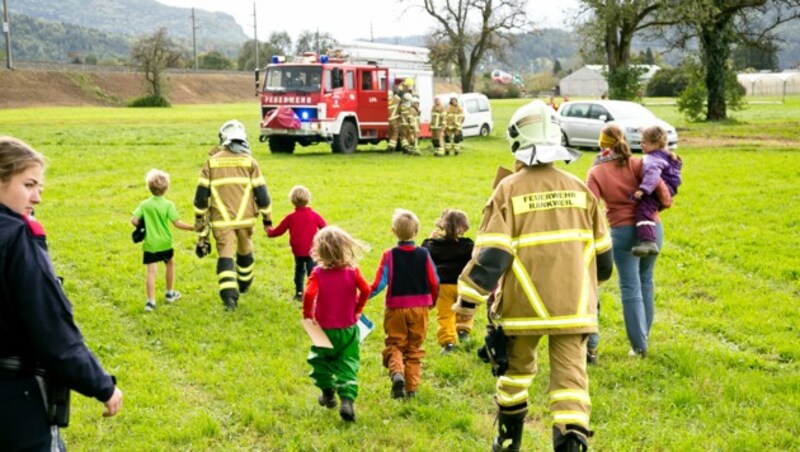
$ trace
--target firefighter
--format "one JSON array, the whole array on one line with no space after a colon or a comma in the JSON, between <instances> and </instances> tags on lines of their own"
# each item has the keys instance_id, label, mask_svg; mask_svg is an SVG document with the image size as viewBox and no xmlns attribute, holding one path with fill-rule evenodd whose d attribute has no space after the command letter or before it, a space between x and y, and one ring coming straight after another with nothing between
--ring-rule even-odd
<instances>
[{"instance_id":1,"label":"firefighter","mask_svg":"<svg viewBox=\"0 0 800 452\"><path fill-rule=\"evenodd\" d=\"M430 126L432 143L434 155L438 157L444 155L442 148L443 125L444 121L444 114L445 110L441 102L440 98L436 97L434 100L434 104L431 111L431 122Z\"/></svg>"},{"instance_id":2,"label":"firefighter","mask_svg":"<svg viewBox=\"0 0 800 452\"><path fill-rule=\"evenodd\" d=\"M445 127L444 131L445 143L445 155L449 155L451 151L457 156L460 152L462 137L462 124L464 119L463 110L458 104L458 99L455 95L450 98L449 105L445 112Z\"/></svg>"},{"instance_id":3,"label":"firefighter","mask_svg":"<svg viewBox=\"0 0 800 452\"><path fill-rule=\"evenodd\" d=\"M410 155L420 155L419 151L416 149L415 144L414 128L415 120L413 110L413 96L409 93L405 93L403 96L403 101L400 106L399 110L400 114L400 145L403 152Z\"/></svg>"},{"instance_id":4,"label":"firefighter","mask_svg":"<svg viewBox=\"0 0 800 452\"><path fill-rule=\"evenodd\" d=\"M265 228L272 225L270 200L266 184L258 163L251 155L244 126L236 119L223 124L219 131L219 146L212 148L200 174L194 200L195 212L195 229L200 236L196 251L199 257L206 255L210 248L207 241L209 228L214 237L218 254L217 275L220 296L227 310L234 310L238 303L239 294L247 292L253 280L254 259L252 241L253 228L260 212Z\"/></svg>"},{"instance_id":5,"label":"firefighter","mask_svg":"<svg viewBox=\"0 0 800 452\"><path fill-rule=\"evenodd\" d=\"M603 210L584 183L574 176L553 166L556 161L572 162L580 155L559 145L561 133L551 110L544 102L537 100L518 109L511 118L507 134L515 160L515 172L500 180L484 209L471 260L458 278L458 298L453 308L458 314L474 315L476 305L487 301L493 293L489 321L496 327L487 337L487 345L502 344L489 347L489 357L494 361L493 372L497 377L495 400L498 410L499 432L492 445L494 451L520 449L525 417L528 411L528 389L537 371L537 346L543 335L549 335L550 378L548 398L553 427L553 446L556 451L588 450L590 403L585 357L588 334L597 331L597 283L610 277L612 268L611 241Z\"/></svg>"},{"instance_id":6,"label":"firefighter","mask_svg":"<svg viewBox=\"0 0 800 452\"><path fill-rule=\"evenodd\" d=\"M419 148L419 140L421 121L420 99L415 96L412 100L412 106L410 110L412 127L411 126L410 134L408 138L410 145L408 153L417 156L421 155Z\"/></svg>"},{"instance_id":7,"label":"firefighter","mask_svg":"<svg viewBox=\"0 0 800 452\"><path fill-rule=\"evenodd\" d=\"M390 91L388 97L388 133L387 131L388 141L387 152L391 153L395 151L397 147L397 143L400 130L400 105L402 100L396 91Z\"/></svg>"}]
</instances>

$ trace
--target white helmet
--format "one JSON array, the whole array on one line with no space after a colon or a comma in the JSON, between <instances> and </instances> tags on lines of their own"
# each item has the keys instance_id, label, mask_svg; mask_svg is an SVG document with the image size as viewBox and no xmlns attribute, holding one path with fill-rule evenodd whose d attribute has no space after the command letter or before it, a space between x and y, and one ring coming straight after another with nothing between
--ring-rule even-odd
<instances>
[{"instance_id":1,"label":"white helmet","mask_svg":"<svg viewBox=\"0 0 800 452\"><path fill-rule=\"evenodd\" d=\"M558 161L565 161L569 163L576 160L580 157L580 153L566 148L561 145L561 129L556 119L556 112L541 100L535 100L516 110L512 116L505 136L511 144L511 150L517 160L529 166Z\"/></svg>"},{"instance_id":2,"label":"white helmet","mask_svg":"<svg viewBox=\"0 0 800 452\"><path fill-rule=\"evenodd\" d=\"M403 96L403 103L406 105L410 105L413 101L414 96L410 93L405 93Z\"/></svg>"},{"instance_id":3,"label":"white helmet","mask_svg":"<svg viewBox=\"0 0 800 452\"><path fill-rule=\"evenodd\" d=\"M230 120L222 125L219 130L219 134L220 144L227 147L232 141L237 140L247 144L247 137L245 128L243 124L237 120Z\"/></svg>"}]
</instances>

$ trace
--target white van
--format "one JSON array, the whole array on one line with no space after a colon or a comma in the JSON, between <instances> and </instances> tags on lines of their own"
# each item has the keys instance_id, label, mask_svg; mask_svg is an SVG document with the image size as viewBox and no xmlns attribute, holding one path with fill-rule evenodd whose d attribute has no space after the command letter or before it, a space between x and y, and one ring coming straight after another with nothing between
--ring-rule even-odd
<instances>
[{"instance_id":1,"label":"white van","mask_svg":"<svg viewBox=\"0 0 800 452\"><path fill-rule=\"evenodd\" d=\"M475 136L488 136L493 128L492 112L488 98L484 94L478 93L468 93L460 94L453 93L437 95L446 109L451 97L456 96L464 114L464 121L462 127L462 132L464 137Z\"/></svg>"}]
</instances>

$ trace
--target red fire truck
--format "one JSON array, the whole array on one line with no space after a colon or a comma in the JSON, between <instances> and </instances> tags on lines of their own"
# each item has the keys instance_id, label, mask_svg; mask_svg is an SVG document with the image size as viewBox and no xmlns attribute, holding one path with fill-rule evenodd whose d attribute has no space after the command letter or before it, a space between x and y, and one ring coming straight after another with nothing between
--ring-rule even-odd
<instances>
[{"instance_id":1,"label":"red fire truck","mask_svg":"<svg viewBox=\"0 0 800 452\"><path fill-rule=\"evenodd\" d=\"M413 81L414 94L420 99L421 121L421 137L429 137L430 110L433 104L433 72L428 61L428 48L357 42L342 45L329 55L306 54L289 63L276 55L265 69L263 86L259 87L259 71L256 69L256 87L261 106L260 141L267 142L272 153L292 153L297 145L305 146L321 142L329 142L334 153L353 153L358 144L367 143L375 144L388 139L388 93L409 78Z\"/></svg>"}]
</instances>

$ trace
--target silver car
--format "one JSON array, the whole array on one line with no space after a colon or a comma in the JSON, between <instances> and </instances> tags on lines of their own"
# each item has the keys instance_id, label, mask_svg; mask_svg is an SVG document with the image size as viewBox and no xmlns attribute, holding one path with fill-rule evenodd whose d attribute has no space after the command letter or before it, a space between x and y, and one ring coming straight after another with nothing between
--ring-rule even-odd
<instances>
[{"instance_id":1,"label":"silver car","mask_svg":"<svg viewBox=\"0 0 800 452\"><path fill-rule=\"evenodd\" d=\"M621 128L625 135L626 140L632 150L641 150L640 137L640 131L649 126L659 125L666 131L669 149L677 149L678 136L675 127L658 118L649 110L635 102L599 100L601 101L572 101L563 103L558 110L558 120L562 130L562 145L576 147L599 147L598 140L601 130L608 124L615 124Z\"/></svg>"}]
</instances>

